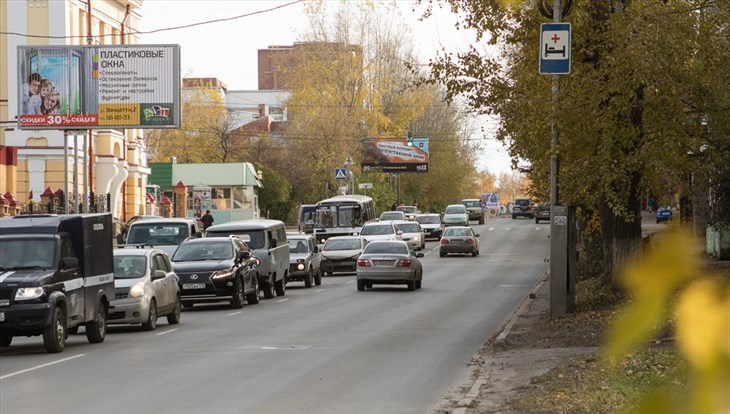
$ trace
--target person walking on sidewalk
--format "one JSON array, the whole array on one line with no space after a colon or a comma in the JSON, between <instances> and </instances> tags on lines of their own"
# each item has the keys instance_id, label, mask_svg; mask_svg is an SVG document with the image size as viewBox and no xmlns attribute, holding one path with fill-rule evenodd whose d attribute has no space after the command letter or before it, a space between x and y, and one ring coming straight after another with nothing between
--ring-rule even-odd
<instances>
[{"instance_id":1,"label":"person walking on sidewalk","mask_svg":"<svg viewBox=\"0 0 730 414\"><path fill-rule=\"evenodd\" d=\"M203 225L203 230L206 230L213 224L214 220L213 216L211 214L210 210L206 210L206 213L202 216L201 220Z\"/></svg>"}]
</instances>

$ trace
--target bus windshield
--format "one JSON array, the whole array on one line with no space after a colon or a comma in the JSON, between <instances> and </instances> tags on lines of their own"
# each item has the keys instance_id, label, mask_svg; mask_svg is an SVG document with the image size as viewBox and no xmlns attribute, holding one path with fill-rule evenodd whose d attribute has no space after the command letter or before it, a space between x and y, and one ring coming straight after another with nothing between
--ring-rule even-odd
<instances>
[{"instance_id":1,"label":"bus windshield","mask_svg":"<svg viewBox=\"0 0 730 414\"><path fill-rule=\"evenodd\" d=\"M359 205L332 205L328 206L322 206L317 209L315 219L315 227L320 228L330 228L341 227L345 228L361 226L362 224L362 220L361 209Z\"/></svg>"}]
</instances>

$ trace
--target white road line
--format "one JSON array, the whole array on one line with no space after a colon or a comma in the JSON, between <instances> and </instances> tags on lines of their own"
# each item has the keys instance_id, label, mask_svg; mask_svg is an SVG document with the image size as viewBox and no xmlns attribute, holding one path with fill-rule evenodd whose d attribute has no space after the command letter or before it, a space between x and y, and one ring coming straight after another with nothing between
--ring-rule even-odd
<instances>
[{"instance_id":1,"label":"white road line","mask_svg":"<svg viewBox=\"0 0 730 414\"><path fill-rule=\"evenodd\" d=\"M351 280L351 281L346 282L346 284L350 284L355 282L355 280Z\"/></svg>"},{"instance_id":2,"label":"white road line","mask_svg":"<svg viewBox=\"0 0 730 414\"><path fill-rule=\"evenodd\" d=\"M327 289L318 289L320 290L315 290L316 293L322 292L326 290Z\"/></svg>"},{"instance_id":3,"label":"white road line","mask_svg":"<svg viewBox=\"0 0 730 414\"><path fill-rule=\"evenodd\" d=\"M277 303L281 303L290 300L288 299L280 299L282 300L278 300Z\"/></svg>"},{"instance_id":4,"label":"white road line","mask_svg":"<svg viewBox=\"0 0 730 414\"><path fill-rule=\"evenodd\" d=\"M19 371L1 376L0 375L0 380L6 379L11 377L39 369L60 363L68 361L74 359L85 356L87 354L80 354L75 356L74 356L55 361Z\"/></svg>"},{"instance_id":5,"label":"white road line","mask_svg":"<svg viewBox=\"0 0 730 414\"><path fill-rule=\"evenodd\" d=\"M489 230L487 231L492 231L496 228L493 227L491 227L487 229Z\"/></svg>"},{"instance_id":6,"label":"white road line","mask_svg":"<svg viewBox=\"0 0 730 414\"><path fill-rule=\"evenodd\" d=\"M224 316L232 316L237 315L242 313L242 311L238 311L236 312L230 313Z\"/></svg>"},{"instance_id":7,"label":"white road line","mask_svg":"<svg viewBox=\"0 0 730 414\"><path fill-rule=\"evenodd\" d=\"M178 330L178 328L174 328L155 334L158 336L164 335Z\"/></svg>"}]
</instances>

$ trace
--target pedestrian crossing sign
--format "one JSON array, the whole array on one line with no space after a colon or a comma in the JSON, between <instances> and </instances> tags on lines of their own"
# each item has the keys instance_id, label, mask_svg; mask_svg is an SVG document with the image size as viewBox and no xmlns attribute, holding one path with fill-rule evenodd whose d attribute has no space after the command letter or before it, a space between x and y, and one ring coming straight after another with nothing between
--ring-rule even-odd
<instances>
[{"instance_id":1,"label":"pedestrian crossing sign","mask_svg":"<svg viewBox=\"0 0 730 414\"><path fill-rule=\"evenodd\" d=\"M347 173L345 168L335 168L335 179L338 180L346 180L347 178Z\"/></svg>"}]
</instances>

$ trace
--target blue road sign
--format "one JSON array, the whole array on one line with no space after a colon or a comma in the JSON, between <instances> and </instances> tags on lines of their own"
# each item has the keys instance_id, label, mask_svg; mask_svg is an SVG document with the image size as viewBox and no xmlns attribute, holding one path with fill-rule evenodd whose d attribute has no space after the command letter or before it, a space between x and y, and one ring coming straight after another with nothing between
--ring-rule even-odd
<instances>
[{"instance_id":1,"label":"blue road sign","mask_svg":"<svg viewBox=\"0 0 730 414\"><path fill-rule=\"evenodd\" d=\"M545 23L541 25L540 48L540 55L539 74L570 74L571 52L571 23Z\"/></svg>"},{"instance_id":2,"label":"blue road sign","mask_svg":"<svg viewBox=\"0 0 730 414\"><path fill-rule=\"evenodd\" d=\"M347 180L347 172L345 168L335 168L335 179L338 180Z\"/></svg>"}]
</instances>

